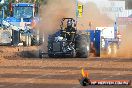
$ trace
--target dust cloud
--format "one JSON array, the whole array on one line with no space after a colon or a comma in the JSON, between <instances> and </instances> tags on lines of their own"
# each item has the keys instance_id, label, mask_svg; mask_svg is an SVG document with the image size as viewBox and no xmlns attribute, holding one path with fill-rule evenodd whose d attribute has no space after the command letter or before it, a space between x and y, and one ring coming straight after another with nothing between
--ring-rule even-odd
<instances>
[{"instance_id":1,"label":"dust cloud","mask_svg":"<svg viewBox=\"0 0 132 88\"><path fill-rule=\"evenodd\" d=\"M39 26L42 31L46 33L52 34L52 33L57 31L58 28L59 30L60 21L62 18L67 17L74 17L74 10L71 8L74 8L74 2L70 0L48 0L46 5L41 6L40 10L41 22Z\"/></svg>"},{"instance_id":2,"label":"dust cloud","mask_svg":"<svg viewBox=\"0 0 132 88\"><path fill-rule=\"evenodd\" d=\"M44 33L45 41L46 42L42 45L43 47L43 49L47 51L47 40L49 35L54 33L58 31L60 28L60 20L65 17L70 17L75 19L75 11L76 11L75 7L76 5L75 0L47 0L47 2L46 4L41 6L40 11L41 22L40 23L38 26L39 30ZM114 21L106 15L101 13L100 12L99 8L97 7L95 3L91 2L88 3L84 5L84 10L83 15L82 17L77 19L78 21L78 26L77 24L78 30L85 30L90 28L89 26L89 22L93 23L91 28L94 29L98 26L112 26L114 25ZM123 30L121 34L122 34L122 42L120 48L118 52L118 56L124 57L128 57L132 56L130 53L131 53L132 49L132 43L131 38L132 32L130 31L132 27L130 24L129 26L127 26L125 30Z\"/></svg>"},{"instance_id":3,"label":"dust cloud","mask_svg":"<svg viewBox=\"0 0 132 88\"><path fill-rule=\"evenodd\" d=\"M132 37L132 32L131 27L132 29L132 24L128 24L130 25L127 25L125 29L122 29L122 34L121 32L122 36L122 41L121 42L120 49L118 51L118 57L131 58L132 56L132 42L131 35Z\"/></svg>"},{"instance_id":4,"label":"dust cloud","mask_svg":"<svg viewBox=\"0 0 132 88\"><path fill-rule=\"evenodd\" d=\"M75 11L74 7L75 9L75 4L74 0L47 0L47 3L46 4L41 6L40 9L40 13L41 21L39 25L38 24L38 29L39 27L40 31L44 33L45 41L43 45L44 50L48 49L47 48L47 44L48 36L56 32L60 29L61 19L67 17L75 18Z\"/></svg>"},{"instance_id":5,"label":"dust cloud","mask_svg":"<svg viewBox=\"0 0 132 88\"><path fill-rule=\"evenodd\" d=\"M74 18L75 20L76 12L75 14L76 10L76 5L75 0L48 0L46 5L41 6L40 12L41 16L42 20L41 18L41 23L39 25L39 29L42 31L46 34L51 34L55 32L59 29L60 21L63 17L67 17ZM87 29L89 28L89 22L92 22L92 28L95 29L95 27L100 26L101 26L113 25L114 22L106 15L101 14L95 3L92 2L88 2L90 3L84 5L84 9L83 16L80 18L78 18L78 30Z\"/></svg>"},{"instance_id":6,"label":"dust cloud","mask_svg":"<svg viewBox=\"0 0 132 88\"><path fill-rule=\"evenodd\" d=\"M96 27L100 27L104 26L102 27L106 26L104 27L109 26L113 26L114 21L111 19L105 14L100 12L100 8L98 8L96 4L93 2L88 2L88 3L84 5L84 12L82 18L79 18L78 21L79 21L78 24L78 28L82 30L84 29L87 30L85 29L90 29L89 24L90 21L92 25L91 24L91 29L95 29Z\"/></svg>"},{"instance_id":7,"label":"dust cloud","mask_svg":"<svg viewBox=\"0 0 132 88\"><path fill-rule=\"evenodd\" d=\"M45 36L43 37L45 37L45 41L46 41L43 46L43 47L45 46L46 47L45 50L47 47L47 43L48 35L55 33L56 31L60 29L60 20L65 17L68 17L76 19L76 4L75 0L47 0L47 3L46 4L41 6L40 11L41 22L40 23L38 26L41 32L43 32ZM113 23L114 22L105 15L102 15L97 7L95 3L91 2L88 2L90 3L84 5L84 11L83 16L82 18L78 18L78 26L77 24L78 30L82 30L89 29L89 22L92 22L92 29L95 29L96 26L105 26Z\"/></svg>"},{"instance_id":8,"label":"dust cloud","mask_svg":"<svg viewBox=\"0 0 132 88\"><path fill-rule=\"evenodd\" d=\"M47 3L46 4L41 6L40 9L40 13L41 21L39 25L38 24L38 29L39 27L40 31L44 33L45 40L45 44L44 42L43 46L46 51L47 47L47 40L49 35L54 33L58 30L60 29L60 20L65 17L76 18L75 15L76 17L76 4L75 0L47 0ZM77 24L78 30L82 30L89 29L89 22L92 22L92 29L95 29L96 26L105 26L110 24L113 23L111 19L110 19L106 16L101 14L99 10L96 5L96 4L92 3L94 2L90 2L84 6L84 11L83 16L82 18L78 18L78 26Z\"/></svg>"}]
</instances>

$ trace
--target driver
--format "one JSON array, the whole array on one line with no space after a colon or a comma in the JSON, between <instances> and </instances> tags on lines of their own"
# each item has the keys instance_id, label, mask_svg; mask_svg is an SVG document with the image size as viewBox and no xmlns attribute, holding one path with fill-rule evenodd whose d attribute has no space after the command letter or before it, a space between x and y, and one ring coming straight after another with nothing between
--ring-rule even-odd
<instances>
[{"instance_id":1,"label":"driver","mask_svg":"<svg viewBox=\"0 0 132 88\"><path fill-rule=\"evenodd\" d=\"M72 20L68 20L67 22L67 26L65 30L66 30L66 36L67 40L73 41L75 34L76 31L74 27L72 27L73 23Z\"/></svg>"}]
</instances>

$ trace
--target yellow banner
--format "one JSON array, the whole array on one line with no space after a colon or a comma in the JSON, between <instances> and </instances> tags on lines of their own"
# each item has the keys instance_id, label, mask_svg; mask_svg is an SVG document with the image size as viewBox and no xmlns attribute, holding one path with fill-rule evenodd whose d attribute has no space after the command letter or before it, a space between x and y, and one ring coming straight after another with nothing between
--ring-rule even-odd
<instances>
[{"instance_id":1,"label":"yellow banner","mask_svg":"<svg viewBox=\"0 0 132 88\"><path fill-rule=\"evenodd\" d=\"M83 5L82 4L78 4L78 17L82 17L83 11Z\"/></svg>"}]
</instances>

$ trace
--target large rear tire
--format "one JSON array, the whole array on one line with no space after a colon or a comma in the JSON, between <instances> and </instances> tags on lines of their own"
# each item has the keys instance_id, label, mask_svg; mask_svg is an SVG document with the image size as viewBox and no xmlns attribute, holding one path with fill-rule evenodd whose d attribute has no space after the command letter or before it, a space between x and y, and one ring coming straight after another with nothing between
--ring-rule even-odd
<instances>
[{"instance_id":1,"label":"large rear tire","mask_svg":"<svg viewBox=\"0 0 132 88\"><path fill-rule=\"evenodd\" d=\"M83 35L78 35L78 37L76 39L76 45L77 53L77 57L83 58L87 58L89 56L90 50L90 40L88 35L82 34Z\"/></svg>"}]
</instances>

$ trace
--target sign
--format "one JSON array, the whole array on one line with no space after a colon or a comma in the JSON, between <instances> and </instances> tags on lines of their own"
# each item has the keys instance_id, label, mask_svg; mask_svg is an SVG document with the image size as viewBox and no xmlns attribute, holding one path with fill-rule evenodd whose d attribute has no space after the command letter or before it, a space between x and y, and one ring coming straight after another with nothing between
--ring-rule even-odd
<instances>
[{"instance_id":1,"label":"sign","mask_svg":"<svg viewBox=\"0 0 132 88\"><path fill-rule=\"evenodd\" d=\"M103 9L104 11L113 12L123 12L123 7L104 7Z\"/></svg>"},{"instance_id":2,"label":"sign","mask_svg":"<svg viewBox=\"0 0 132 88\"><path fill-rule=\"evenodd\" d=\"M103 11L108 12L118 12L119 13L124 11L125 9L125 1L110 1L108 5L107 3L102 9Z\"/></svg>"},{"instance_id":3,"label":"sign","mask_svg":"<svg viewBox=\"0 0 132 88\"><path fill-rule=\"evenodd\" d=\"M82 17L83 11L83 5L82 4L78 4L78 17Z\"/></svg>"},{"instance_id":4,"label":"sign","mask_svg":"<svg viewBox=\"0 0 132 88\"><path fill-rule=\"evenodd\" d=\"M100 30L101 32L101 37L106 38L114 38L114 36L115 32L114 27L96 27L96 30Z\"/></svg>"},{"instance_id":5,"label":"sign","mask_svg":"<svg viewBox=\"0 0 132 88\"><path fill-rule=\"evenodd\" d=\"M101 9L101 12L105 14L109 17L114 20L116 20L117 17L127 17L131 15L132 13L132 9L130 10L131 9L127 10L125 8L125 1L109 1L105 3L101 6L100 5Z\"/></svg>"}]
</instances>

